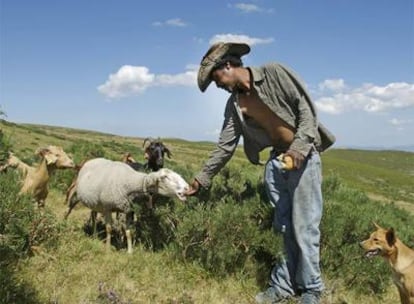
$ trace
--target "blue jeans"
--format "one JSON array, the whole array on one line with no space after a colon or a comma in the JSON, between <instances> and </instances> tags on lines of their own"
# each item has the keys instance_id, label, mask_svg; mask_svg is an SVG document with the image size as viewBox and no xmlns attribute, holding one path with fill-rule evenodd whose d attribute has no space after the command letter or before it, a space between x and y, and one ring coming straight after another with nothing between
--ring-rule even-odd
<instances>
[{"instance_id":1,"label":"blue jeans","mask_svg":"<svg viewBox=\"0 0 414 304\"><path fill-rule=\"evenodd\" d=\"M274 157L270 158L266 165L265 172L265 185L268 197L274 208L274 217L273 224L276 231L283 234L285 257L272 270L270 284L277 294L284 297L296 296L298 290L307 291L305 290L322 291L324 287L321 277L320 264L320 233L319 226L322 215L323 203L321 187L321 161L319 153L311 152L299 170L285 171L280 161Z\"/></svg>"}]
</instances>

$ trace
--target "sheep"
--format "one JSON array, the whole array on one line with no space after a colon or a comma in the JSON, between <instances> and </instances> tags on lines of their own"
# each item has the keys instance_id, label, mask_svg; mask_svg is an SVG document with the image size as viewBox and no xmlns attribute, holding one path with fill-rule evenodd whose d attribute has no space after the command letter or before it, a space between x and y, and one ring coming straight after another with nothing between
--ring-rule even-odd
<instances>
[{"instance_id":1,"label":"sheep","mask_svg":"<svg viewBox=\"0 0 414 304\"><path fill-rule=\"evenodd\" d=\"M22 161L11 152L9 152L8 157L4 165L0 167L0 172L4 171L9 168L14 168L18 170L21 174L22 177L25 178L29 172L34 171L34 167L31 166Z\"/></svg>"},{"instance_id":2,"label":"sheep","mask_svg":"<svg viewBox=\"0 0 414 304\"><path fill-rule=\"evenodd\" d=\"M74 190L69 198L69 206L64 218L67 218L73 208L80 202L93 211L102 213L104 217L107 236L106 237L106 246L109 251L111 244L112 216L112 212L121 212L126 214L126 223L125 232L127 240L127 252L132 254L132 248L131 227L135 216L131 207L134 200L149 193L155 193L172 198L175 197L184 202L186 198L185 193L189 188L189 185L180 175L169 169L164 168L156 172L146 173L135 171L128 165L119 161L114 161L103 158L96 158L86 162L79 172L76 182Z\"/></svg>"},{"instance_id":3,"label":"sheep","mask_svg":"<svg viewBox=\"0 0 414 304\"><path fill-rule=\"evenodd\" d=\"M37 167L32 170L29 170L26 176L22 187L19 193L20 195L27 194L31 194L39 207L43 207L48 193L48 182L52 173L53 173L55 169L75 168L75 165L72 159L63 151L62 147L51 145L45 148L39 149L35 152L42 157L42 161Z\"/></svg>"}]
</instances>

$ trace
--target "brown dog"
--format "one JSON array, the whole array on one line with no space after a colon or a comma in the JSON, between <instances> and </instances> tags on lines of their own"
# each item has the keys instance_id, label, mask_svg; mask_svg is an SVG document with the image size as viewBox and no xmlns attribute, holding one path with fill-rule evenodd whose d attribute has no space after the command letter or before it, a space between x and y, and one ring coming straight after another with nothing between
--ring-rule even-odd
<instances>
[{"instance_id":1,"label":"brown dog","mask_svg":"<svg viewBox=\"0 0 414 304\"><path fill-rule=\"evenodd\" d=\"M414 304L414 251L405 245L397 238L393 228L385 229L374 223L377 230L372 233L369 239L361 242L360 245L365 251L365 256L372 257L379 255L389 262L393 273L393 280L398 289L401 303L404 304Z\"/></svg>"}]
</instances>

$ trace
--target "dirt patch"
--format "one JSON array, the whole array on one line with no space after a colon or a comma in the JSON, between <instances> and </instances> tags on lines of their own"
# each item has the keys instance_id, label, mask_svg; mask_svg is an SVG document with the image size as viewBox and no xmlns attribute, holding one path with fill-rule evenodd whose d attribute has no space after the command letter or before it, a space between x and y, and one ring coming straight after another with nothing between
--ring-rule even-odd
<instances>
[{"instance_id":1,"label":"dirt patch","mask_svg":"<svg viewBox=\"0 0 414 304\"><path fill-rule=\"evenodd\" d=\"M381 202L385 203L394 204L398 207L407 211L412 215L414 215L414 203L400 200L392 200L383 196L376 194L371 193L367 193L367 195L370 199Z\"/></svg>"}]
</instances>

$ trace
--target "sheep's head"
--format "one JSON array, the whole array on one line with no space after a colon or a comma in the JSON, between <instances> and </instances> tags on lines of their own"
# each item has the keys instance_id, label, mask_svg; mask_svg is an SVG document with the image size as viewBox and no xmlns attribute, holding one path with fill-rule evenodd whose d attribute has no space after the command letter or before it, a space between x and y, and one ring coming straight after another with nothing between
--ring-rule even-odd
<instances>
[{"instance_id":1,"label":"sheep's head","mask_svg":"<svg viewBox=\"0 0 414 304\"><path fill-rule=\"evenodd\" d=\"M48 166L53 165L57 168L63 169L66 168L75 168L75 165L73 161L64 151L62 147L49 145L47 148L42 148L37 150L37 153L45 159Z\"/></svg>"},{"instance_id":2,"label":"sheep's head","mask_svg":"<svg viewBox=\"0 0 414 304\"><path fill-rule=\"evenodd\" d=\"M188 183L177 173L167 168L163 168L158 171L148 174L148 176L151 180L153 185L155 185L155 192L161 195L173 198L177 197L179 200L184 201L186 200L186 196L184 194L189 188Z\"/></svg>"},{"instance_id":3,"label":"sheep's head","mask_svg":"<svg viewBox=\"0 0 414 304\"><path fill-rule=\"evenodd\" d=\"M156 140L148 138L147 137L144 141L143 145L145 149L144 148L144 158L147 159L148 163L148 167L153 171L157 171L158 170L164 166L164 159L165 153L169 159L170 157L171 159L171 153L169 149L158 139ZM145 145L147 141L149 141L149 145L145 148Z\"/></svg>"}]
</instances>

